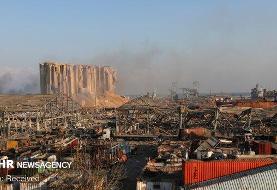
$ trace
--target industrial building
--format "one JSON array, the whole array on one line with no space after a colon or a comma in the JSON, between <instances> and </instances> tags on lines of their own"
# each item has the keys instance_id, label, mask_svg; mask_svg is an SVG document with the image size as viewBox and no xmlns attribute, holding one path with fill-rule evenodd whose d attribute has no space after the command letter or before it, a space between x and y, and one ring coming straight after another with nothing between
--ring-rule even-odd
<instances>
[{"instance_id":1,"label":"industrial building","mask_svg":"<svg viewBox=\"0 0 277 190\"><path fill-rule=\"evenodd\" d=\"M46 162L55 160L72 162L72 168L68 170L51 169L25 170L17 168L10 169L0 168L1 177L8 175L20 175L37 176L41 179L35 183L22 182L15 184L4 180L0 184L0 189L6 190L11 189L76 189L80 190L91 189L104 190L108 189L167 190L196 189L226 189L231 185L237 189L258 188L264 189L274 187L276 179L277 126L277 109L274 101L256 100L234 98L229 96L218 103L218 96L202 96L198 94L177 99L147 94L130 100L115 94L115 72L109 67L100 67L81 65L72 65L52 63L45 63L40 65L42 94L24 95L0 95L0 148L2 160L10 159L15 162L28 161ZM97 105L87 103L96 101ZM101 97L105 104L100 104ZM255 184L258 180L263 182Z\"/></svg>"},{"instance_id":2,"label":"industrial building","mask_svg":"<svg viewBox=\"0 0 277 190\"><path fill-rule=\"evenodd\" d=\"M62 93L67 95L71 97L76 96L80 94L101 95L107 92L115 93L116 72L110 67L106 66L103 67L91 65L75 65L65 64L54 62L46 62L41 64L40 65L40 85L42 94L49 94Z\"/></svg>"}]
</instances>

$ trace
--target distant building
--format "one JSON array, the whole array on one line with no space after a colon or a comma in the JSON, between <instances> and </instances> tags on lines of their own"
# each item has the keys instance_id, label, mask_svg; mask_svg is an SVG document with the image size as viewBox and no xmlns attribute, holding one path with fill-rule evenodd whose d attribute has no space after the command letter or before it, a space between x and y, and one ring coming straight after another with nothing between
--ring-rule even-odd
<instances>
[{"instance_id":1,"label":"distant building","mask_svg":"<svg viewBox=\"0 0 277 190\"><path fill-rule=\"evenodd\" d=\"M251 90L251 99L254 99L263 98L264 96L265 89L259 87L259 84L256 84L256 87L252 89Z\"/></svg>"},{"instance_id":2,"label":"distant building","mask_svg":"<svg viewBox=\"0 0 277 190\"><path fill-rule=\"evenodd\" d=\"M275 101L277 100L277 91L275 90L269 90L269 91L266 89L260 87L259 84L256 84L256 87L252 89L251 90L251 99L255 99L253 100L260 99L264 99L268 100Z\"/></svg>"}]
</instances>

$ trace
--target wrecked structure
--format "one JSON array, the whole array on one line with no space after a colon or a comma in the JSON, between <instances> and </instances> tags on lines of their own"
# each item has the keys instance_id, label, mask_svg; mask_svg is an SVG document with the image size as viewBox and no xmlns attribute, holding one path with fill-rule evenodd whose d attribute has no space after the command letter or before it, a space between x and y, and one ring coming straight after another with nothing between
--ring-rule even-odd
<instances>
[{"instance_id":1,"label":"wrecked structure","mask_svg":"<svg viewBox=\"0 0 277 190\"><path fill-rule=\"evenodd\" d=\"M112 67L106 66L82 65L73 65L54 62L47 62L40 64L40 85L42 94L57 94L61 93L73 98L77 102L84 107L92 107L96 106L105 107L117 107L121 105L127 101L127 98L120 96L115 93L115 84L117 80L117 73Z\"/></svg>"},{"instance_id":2,"label":"wrecked structure","mask_svg":"<svg viewBox=\"0 0 277 190\"><path fill-rule=\"evenodd\" d=\"M45 185L54 189L122 189L155 190L162 189L169 190L198 188L198 185L210 185L206 182L214 181L241 173L265 167L275 171L277 147L277 111L276 107L264 108L242 107L227 101L228 104L216 104L214 97L192 97L176 100L166 97L161 97L146 95L132 100L116 108L83 107L82 103L77 103L78 97L86 96L90 100L106 94L114 94L115 73L109 75L104 68L101 75L92 75L88 74L97 69L92 66L75 66L51 63L41 64L42 78L42 86L47 94L18 96L0 95L0 120L1 130L0 147L2 158L7 158L15 161L22 160L46 161L51 158L73 161L74 169L65 171L29 171L28 175L37 175L45 177L55 176L53 180L49 179ZM211 175L204 175L211 165L216 167ZM223 166L238 166L237 170L222 170ZM8 171L8 174L26 174L21 170ZM130 186L121 185L122 181ZM88 80L93 78L101 78L97 80ZM1 186L9 184L4 182ZM132 186L130 181L135 181Z\"/></svg>"},{"instance_id":3,"label":"wrecked structure","mask_svg":"<svg viewBox=\"0 0 277 190\"><path fill-rule=\"evenodd\" d=\"M19 160L24 159L45 160L54 156L59 160L72 160L74 168L65 172L59 171L48 171L51 175L42 172L37 175L44 176L58 175L54 180L46 182L54 189L87 189L94 186L98 189L111 185L106 183L115 179L114 184L120 188L119 182L124 181L128 184L130 180L135 180L134 185L124 189L160 189L173 190L182 188L191 189L210 180L218 180L227 176L233 176L237 172L247 172L243 170L230 171L221 175L221 169L215 170L214 177L201 176L195 170L185 169L192 165L199 171L205 171L210 163L218 162L223 164L215 164L217 168L233 163L237 166L245 159L258 163L248 168L255 170L262 167L270 167L276 162L271 160L263 164L262 159L274 158L277 150L276 139L277 108L265 109L243 108L234 106L230 107L216 107L215 103L208 98L194 98L181 101L173 101L167 98L144 96L132 100L118 108L83 108L70 97L62 94L52 94L50 95L0 96L2 144L1 153L11 159ZM12 174L17 174L21 171L7 171ZM129 173L124 170L129 167ZM138 174L132 174L135 169ZM199 178L194 178L195 173ZM86 174L80 177L80 173ZM191 179L192 183L187 183Z\"/></svg>"},{"instance_id":4,"label":"wrecked structure","mask_svg":"<svg viewBox=\"0 0 277 190\"><path fill-rule=\"evenodd\" d=\"M86 189L93 186L116 186L119 180L115 174L112 183L106 183L106 179L111 179L110 173L114 171L117 172L123 169L115 163L121 163L126 161L130 149L128 144L123 141L105 141L100 138L102 134L97 127L102 128L102 124L98 122L97 114L93 112L93 116L83 108L70 97L60 94L52 94L50 95L0 95L0 133L1 131L0 146L1 160L6 159L12 160L15 162L23 161L44 162L51 160L66 161L72 161L74 166L73 168L66 171L55 170L51 169L39 170L34 170L33 168L21 169L16 168L8 169L0 168L0 177L4 177L7 175L25 175L29 177L37 177L41 180L31 183L27 181L20 182L20 189L64 189L65 186L71 189ZM89 166L92 175L86 175L91 182L94 177L99 181L94 181L89 184L84 184L84 182L75 176L80 176L80 172L86 173ZM0 189L13 189L11 184L7 181L0 182ZM78 164L83 159L86 165L90 160L92 164L84 168ZM75 179L69 183L65 181L72 177ZM103 119L101 121L106 122L106 117L101 114ZM115 166L110 170L111 165ZM101 188L95 187L96 190Z\"/></svg>"},{"instance_id":5,"label":"wrecked structure","mask_svg":"<svg viewBox=\"0 0 277 190\"><path fill-rule=\"evenodd\" d=\"M47 62L40 64L40 72L41 94L48 94L63 93L69 96L76 96L79 94L102 95L107 92L111 93L115 93L116 74L115 70L108 66L104 66L84 65L76 65L62 64L55 62Z\"/></svg>"},{"instance_id":6,"label":"wrecked structure","mask_svg":"<svg viewBox=\"0 0 277 190\"><path fill-rule=\"evenodd\" d=\"M124 136L128 135L133 136L137 136L142 138L146 135L150 136L148 137L158 136L161 134L172 136L178 132L179 122L179 114L175 103L162 98L157 98L146 95L141 97L134 99L124 104L117 109L117 116L116 134L120 136Z\"/></svg>"},{"instance_id":7,"label":"wrecked structure","mask_svg":"<svg viewBox=\"0 0 277 190\"><path fill-rule=\"evenodd\" d=\"M250 179L252 175L262 180L258 173L259 170L263 171L263 168L269 168L273 172L276 167L276 117L277 111L276 107L266 108L254 108L237 106L233 104L223 105L216 104L212 97L188 98L183 100L171 101L168 104L166 100L144 96L131 101L118 109L118 128L121 134L120 137L141 136L140 140L147 136L149 141L152 134L152 142L156 142L157 152L158 156L150 157L141 174L137 179L136 189L141 190L152 189L150 190L163 189L171 190L180 189L192 189L197 188L201 185L205 186L221 184L223 177L227 184L233 182L239 190L241 179L231 177L245 175ZM224 166L231 168L236 168L237 170L224 173ZM268 184L262 183L260 187L267 187L266 185L274 186L274 184ZM248 187L255 187L250 182ZM245 169L242 167L247 167L248 163L251 167ZM208 177L203 180L205 173ZM196 180L189 184L189 180ZM157 116L160 120L154 120ZM221 189L229 189L222 186ZM191 168L185 167L183 166L191 166ZM209 169L210 165L213 169ZM217 176L212 177L213 174Z\"/></svg>"},{"instance_id":8,"label":"wrecked structure","mask_svg":"<svg viewBox=\"0 0 277 190\"><path fill-rule=\"evenodd\" d=\"M251 99L255 100L258 99L263 99L276 101L277 99L277 91L275 90L268 90L265 88L260 87L260 85L258 84L256 84L255 88L251 89Z\"/></svg>"},{"instance_id":9,"label":"wrecked structure","mask_svg":"<svg viewBox=\"0 0 277 190\"><path fill-rule=\"evenodd\" d=\"M74 119L77 115L77 111L80 110L80 106L70 98L65 96L45 95L1 95L0 100L1 126L1 131L2 137L10 138L13 132L16 136L16 134L25 133L31 133L34 131L47 131L55 126L63 126Z\"/></svg>"}]
</instances>

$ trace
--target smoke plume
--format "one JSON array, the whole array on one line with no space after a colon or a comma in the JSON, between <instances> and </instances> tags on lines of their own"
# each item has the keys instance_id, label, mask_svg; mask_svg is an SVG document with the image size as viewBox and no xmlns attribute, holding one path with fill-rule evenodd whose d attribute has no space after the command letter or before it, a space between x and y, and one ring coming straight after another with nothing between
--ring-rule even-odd
<instances>
[{"instance_id":1,"label":"smoke plume","mask_svg":"<svg viewBox=\"0 0 277 190\"><path fill-rule=\"evenodd\" d=\"M91 62L91 64L102 65L109 65L113 67L117 70L118 74L117 92L121 94L125 94L134 95L142 94L148 92L154 92L162 94L168 94L172 82L178 81L180 87L186 86L191 87L192 81L188 78L189 74L186 73L184 69L187 65L185 57L176 52L172 51L166 51L156 47L149 47L140 50L134 51L125 49L99 55L94 58Z\"/></svg>"},{"instance_id":2,"label":"smoke plume","mask_svg":"<svg viewBox=\"0 0 277 190\"><path fill-rule=\"evenodd\" d=\"M39 93L39 76L37 71L33 71L32 69L26 69L20 68L22 69L7 68L9 69L5 69L1 70L0 75L0 93L7 94L22 94L35 93Z\"/></svg>"}]
</instances>

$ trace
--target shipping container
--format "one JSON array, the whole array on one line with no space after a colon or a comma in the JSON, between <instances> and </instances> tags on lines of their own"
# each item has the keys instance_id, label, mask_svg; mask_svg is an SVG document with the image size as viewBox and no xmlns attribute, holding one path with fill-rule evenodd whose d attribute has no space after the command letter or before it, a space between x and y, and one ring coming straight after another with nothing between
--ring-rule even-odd
<instances>
[{"instance_id":1,"label":"shipping container","mask_svg":"<svg viewBox=\"0 0 277 190\"><path fill-rule=\"evenodd\" d=\"M80 141L76 138L72 140L70 144L70 148L74 148L78 146L79 142Z\"/></svg>"},{"instance_id":2,"label":"shipping container","mask_svg":"<svg viewBox=\"0 0 277 190\"><path fill-rule=\"evenodd\" d=\"M253 150L254 150L256 154L263 155L268 155L272 154L272 146L271 142L267 141L254 141L253 146Z\"/></svg>"},{"instance_id":3,"label":"shipping container","mask_svg":"<svg viewBox=\"0 0 277 190\"><path fill-rule=\"evenodd\" d=\"M181 129L179 131L179 136L180 138L185 137L189 135L191 135L201 137L207 137L207 138L211 136L211 131L208 129L201 127L195 127L197 128Z\"/></svg>"},{"instance_id":4,"label":"shipping container","mask_svg":"<svg viewBox=\"0 0 277 190\"><path fill-rule=\"evenodd\" d=\"M184 184L189 185L224 176L247 170L256 168L272 164L272 163L276 163L276 160L268 158L269 159L244 159L228 160L206 161L191 160L185 161L183 163L183 178Z\"/></svg>"},{"instance_id":5,"label":"shipping container","mask_svg":"<svg viewBox=\"0 0 277 190\"><path fill-rule=\"evenodd\" d=\"M16 171L16 169L14 168L0 168L0 177L5 177L6 175L10 175L15 173Z\"/></svg>"},{"instance_id":6,"label":"shipping container","mask_svg":"<svg viewBox=\"0 0 277 190\"><path fill-rule=\"evenodd\" d=\"M234 174L207 181L189 186L187 189L202 190L238 190L242 189L247 190L266 190L264 189L271 190L276 190L277 184L277 171L276 173L277 168L277 164L271 164L273 165L262 167L260 167L256 169L252 169L247 171Z\"/></svg>"},{"instance_id":7,"label":"shipping container","mask_svg":"<svg viewBox=\"0 0 277 190\"><path fill-rule=\"evenodd\" d=\"M243 107L260 108L267 109L275 107L277 104L277 102L261 100L237 100L234 104L234 106Z\"/></svg>"},{"instance_id":8,"label":"shipping container","mask_svg":"<svg viewBox=\"0 0 277 190\"><path fill-rule=\"evenodd\" d=\"M7 147L8 151L10 149L17 149L18 147L18 141L12 140L8 140L7 143Z\"/></svg>"},{"instance_id":9,"label":"shipping container","mask_svg":"<svg viewBox=\"0 0 277 190\"><path fill-rule=\"evenodd\" d=\"M7 176L5 175L11 174L9 172L9 168L0 168L0 177Z\"/></svg>"}]
</instances>

